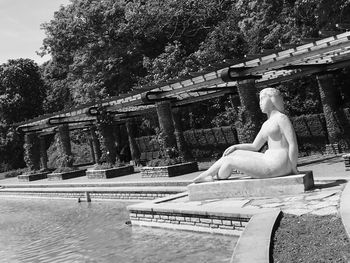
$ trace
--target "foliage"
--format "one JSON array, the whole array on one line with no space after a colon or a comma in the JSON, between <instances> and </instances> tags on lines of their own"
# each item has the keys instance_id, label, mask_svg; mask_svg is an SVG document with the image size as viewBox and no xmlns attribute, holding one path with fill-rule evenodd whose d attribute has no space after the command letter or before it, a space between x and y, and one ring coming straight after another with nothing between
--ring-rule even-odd
<instances>
[{"instance_id":1,"label":"foliage","mask_svg":"<svg viewBox=\"0 0 350 263\"><path fill-rule=\"evenodd\" d=\"M108 95L115 95L128 89L135 80L134 72L139 71L141 59L134 45L128 28L126 28L125 17L124 2L109 0L105 1L87 0L75 0L70 4L56 12L54 19L49 22L42 25L46 33L42 49L43 54L47 52L51 54L55 63L54 68L61 68L66 75L66 79L70 85L70 95L75 103L79 103L93 101L98 98L103 98ZM134 60L138 57L138 62Z\"/></svg>"},{"instance_id":2,"label":"foliage","mask_svg":"<svg viewBox=\"0 0 350 263\"><path fill-rule=\"evenodd\" d=\"M29 171L36 171L40 169L40 152L39 139L36 134L25 134L26 138L24 146L24 152L25 152L24 156L24 160Z\"/></svg>"},{"instance_id":3,"label":"foliage","mask_svg":"<svg viewBox=\"0 0 350 263\"><path fill-rule=\"evenodd\" d=\"M28 172L27 168L19 168L21 169L8 170L8 171L1 174L0 177L3 178L10 178L17 177L19 175L24 174Z\"/></svg>"},{"instance_id":4,"label":"foliage","mask_svg":"<svg viewBox=\"0 0 350 263\"><path fill-rule=\"evenodd\" d=\"M177 148L171 147L166 147L165 144L165 137L164 139L165 134L158 129L156 135L153 139L157 141L159 145L159 153L158 158L151 160L146 164L149 166L163 166L172 165L184 162L184 160L183 156L181 156Z\"/></svg>"},{"instance_id":5,"label":"foliage","mask_svg":"<svg viewBox=\"0 0 350 263\"><path fill-rule=\"evenodd\" d=\"M0 119L9 123L19 122L36 116L42 113L42 103L45 93L45 89L43 81L40 74L39 68L35 62L29 59L19 59L17 60L9 60L7 63L0 65Z\"/></svg>"},{"instance_id":6,"label":"foliage","mask_svg":"<svg viewBox=\"0 0 350 263\"><path fill-rule=\"evenodd\" d=\"M55 162L56 163L56 167L60 168L65 167L72 167L74 162L74 158L71 154L67 154L64 150L63 142L64 144L65 142L61 140L63 139L65 140L70 138L61 138L60 134L56 134L55 137L55 142L54 142L57 153L56 159Z\"/></svg>"},{"instance_id":7,"label":"foliage","mask_svg":"<svg viewBox=\"0 0 350 263\"><path fill-rule=\"evenodd\" d=\"M259 124L254 123L249 116L245 108L246 107L240 106L239 107L230 109L235 116L234 118L235 120L234 125L238 135L238 139L240 143L252 143L254 140L258 131L260 130L260 128Z\"/></svg>"},{"instance_id":8,"label":"foliage","mask_svg":"<svg viewBox=\"0 0 350 263\"><path fill-rule=\"evenodd\" d=\"M282 94L284 99L285 105L285 110L289 116L297 116L307 114L316 114L322 112L322 107L321 103L318 89L318 85L316 79L307 77L303 77L303 78L295 80L291 82L284 83L278 87Z\"/></svg>"},{"instance_id":9,"label":"foliage","mask_svg":"<svg viewBox=\"0 0 350 263\"><path fill-rule=\"evenodd\" d=\"M15 60L10 60L6 63L0 65L0 163L8 163L8 169L23 167L23 151L22 147L23 143L23 137L16 132L14 123L22 121L36 116L42 113L42 104L45 94L45 87L40 74L39 68L35 62L29 59L19 59Z\"/></svg>"}]
</instances>

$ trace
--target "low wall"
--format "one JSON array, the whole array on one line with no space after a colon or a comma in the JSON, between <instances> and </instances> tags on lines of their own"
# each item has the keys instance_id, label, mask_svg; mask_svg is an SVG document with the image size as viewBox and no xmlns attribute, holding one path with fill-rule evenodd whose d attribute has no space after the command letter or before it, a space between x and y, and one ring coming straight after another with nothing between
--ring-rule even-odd
<instances>
[{"instance_id":1,"label":"low wall","mask_svg":"<svg viewBox=\"0 0 350 263\"><path fill-rule=\"evenodd\" d=\"M183 213L171 212L163 212L151 211L153 212L139 210L137 211L131 209L129 215L131 221L133 225L144 225L156 227L169 228L174 228L178 229L187 230L209 232L221 232L224 234L222 230L230 230L228 231L223 231L227 234L239 235L244 229L248 222L250 218L236 217L224 217L212 215L203 215Z\"/></svg>"}]
</instances>

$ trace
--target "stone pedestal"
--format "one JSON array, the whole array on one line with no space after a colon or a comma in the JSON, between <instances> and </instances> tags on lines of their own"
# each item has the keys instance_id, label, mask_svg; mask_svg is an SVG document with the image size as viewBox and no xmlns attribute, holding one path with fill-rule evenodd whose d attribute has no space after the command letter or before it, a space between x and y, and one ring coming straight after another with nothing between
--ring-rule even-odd
<instances>
[{"instance_id":1,"label":"stone pedestal","mask_svg":"<svg viewBox=\"0 0 350 263\"><path fill-rule=\"evenodd\" d=\"M190 201L197 201L211 199L220 199L238 197L278 197L282 195L293 195L302 193L314 187L313 175L312 171L307 171L300 174L281 177L262 179L236 179L216 181L196 184L192 184L188 186L189 198Z\"/></svg>"},{"instance_id":2,"label":"stone pedestal","mask_svg":"<svg viewBox=\"0 0 350 263\"><path fill-rule=\"evenodd\" d=\"M23 182L27 182L37 180L46 179L49 172L41 172L43 173L27 174L22 174L17 177L19 181Z\"/></svg>"},{"instance_id":3,"label":"stone pedestal","mask_svg":"<svg viewBox=\"0 0 350 263\"><path fill-rule=\"evenodd\" d=\"M181 175L198 171L198 166L197 162L186 162L188 163L184 163L173 165L168 166L150 167L145 167L141 168L141 174L143 178L154 177L170 177L177 176Z\"/></svg>"},{"instance_id":4,"label":"stone pedestal","mask_svg":"<svg viewBox=\"0 0 350 263\"><path fill-rule=\"evenodd\" d=\"M113 168L109 169L95 170L89 170L89 168L86 172L88 179L105 179L117 177L130 174L134 172L134 168L132 165L128 165L126 166Z\"/></svg>"},{"instance_id":5,"label":"stone pedestal","mask_svg":"<svg viewBox=\"0 0 350 263\"><path fill-rule=\"evenodd\" d=\"M49 180L62 180L69 179L77 177L84 176L86 175L86 170L77 170L75 171L68 172L56 173L51 173L47 174L48 181Z\"/></svg>"}]
</instances>

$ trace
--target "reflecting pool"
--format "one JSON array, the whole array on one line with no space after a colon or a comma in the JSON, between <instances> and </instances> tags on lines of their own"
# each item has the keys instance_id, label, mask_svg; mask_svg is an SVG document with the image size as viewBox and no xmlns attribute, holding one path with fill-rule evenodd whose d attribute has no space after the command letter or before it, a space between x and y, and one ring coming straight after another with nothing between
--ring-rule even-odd
<instances>
[{"instance_id":1,"label":"reflecting pool","mask_svg":"<svg viewBox=\"0 0 350 263\"><path fill-rule=\"evenodd\" d=\"M124 223L128 220L128 213L125 207L131 203L109 202L79 203L74 200L13 199L12 199L0 199L0 261L8 263L17 262L92 262L132 263L137 262L149 263L156 262L229 262L237 237L206 234L150 228L132 227Z\"/></svg>"}]
</instances>

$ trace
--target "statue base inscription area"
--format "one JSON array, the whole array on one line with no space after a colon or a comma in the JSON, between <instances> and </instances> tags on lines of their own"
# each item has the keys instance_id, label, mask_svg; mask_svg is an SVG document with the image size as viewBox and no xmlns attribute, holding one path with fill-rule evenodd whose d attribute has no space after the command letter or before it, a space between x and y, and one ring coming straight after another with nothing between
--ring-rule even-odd
<instances>
[{"instance_id":1,"label":"statue base inscription area","mask_svg":"<svg viewBox=\"0 0 350 263\"><path fill-rule=\"evenodd\" d=\"M261 179L236 179L222 180L211 182L192 184L188 186L189 201L198 201L212 199L221 199L235 197L250 197L265 196L269 197L285 195L293 195L302 193L313 188L314 184L313 174L312 171L305 171L297 175L292 175L280 177Z\"/></svg>"}]
</instances>

